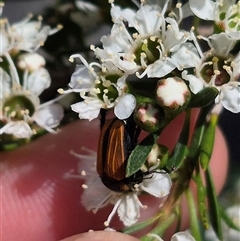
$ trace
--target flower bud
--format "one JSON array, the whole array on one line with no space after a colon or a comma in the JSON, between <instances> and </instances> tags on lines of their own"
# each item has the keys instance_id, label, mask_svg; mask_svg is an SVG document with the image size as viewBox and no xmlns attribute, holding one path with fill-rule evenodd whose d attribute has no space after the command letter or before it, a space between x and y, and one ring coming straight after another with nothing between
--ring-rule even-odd
<instances>
[{"instance_id":1,"label":"flower bud","mask_svg":"<svg viewBox=\"0 0 240 241\"><path fill-rule=\"evenodd\" d=\"M165 165L165 163L169 156L169 152L167 147L163 145L157 143L155 144L154 144L152 149L148 156L146 161L148 165L148 168L157 164L162 166L162 164Z\"/></svg>"},{"instance_id":2,"label":"flower bud","mask_svg":"<svg viewBox=\"0 0 240 241\"><path fill-rule=\"evenodd\" d=\"M35 71L45 66L45 59L40 55L36 53L28 53L20 55L19 59L17 64L20 69L24 70L26 69L31 72Z\"/></svg>"},{"instance_id":3,"label":"flower bud","mask_svg":"<svg viewBox=\"0 0 240 241\"><path fill-rule=\"evenodd\" d=\"M187 85L181 78L177 77L170 77L166 79L160 79L158 82L156 90L156 99L158 104L165 109L170 110L177 110L182 109L189 103L191 96L190 90L189 90Z\"/></svg>"},{"instance_id":4,"label":"flower bud","mask_svg":"<svg viewBox=\"0 0 240 241\"><path fill-rule=\"evenodd\" d=\"M163 126L165 120L164 116L164 112L163 109L159 108L159 106L154 105L150 103L141 103L135 108L134 115L133 117L138 126L145 131L150 132L154 132L161 128L161 126Z\"/></svg>"}]
</instances>

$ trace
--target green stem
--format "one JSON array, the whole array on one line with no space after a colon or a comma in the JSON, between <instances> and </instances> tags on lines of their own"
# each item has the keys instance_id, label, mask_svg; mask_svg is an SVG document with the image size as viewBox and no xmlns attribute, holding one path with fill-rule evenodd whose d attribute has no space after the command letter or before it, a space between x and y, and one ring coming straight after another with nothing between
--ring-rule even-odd
<instances>
[{"instance_id":1,"label":"green stem","mask_svg":"<svg viewBox=\"0 0 240 241\"><path fill-rule=\"evenodd\" d=\"M209 220L207 208L206 201L206 189L204 185L203 186L202 177L200 171L200 166L198 165L195 170L196 170L196 173L194 177L194 180L196 184L197 190L197 200L199 212L200 219L205 229L208 229L209 227Z\"/></svg>"},{"instance_id":2,"label":"green stem","mask_svg":"<svg viewBox=\"0 0 240 241\"><path fill-rule=\"evenodd\" d=\"M176 215L177 214L173 213L171 215L166 218L166 216L164 216L164 215L160 217L159 221L161 224L162 225L158 225L149 233L156 234L160 237L162 236L167 229L176 219ZM154 238L148 235L146 235L140 238L141 241L148 241L155 240Z\"/></svg>"},{"instance_id":3,"label":"green stem","mask_svg":"<svg viewBox=\"0 0 240 241\"><path fill-rule=\"evenodd\" d=\"M216 114L211 114L210 117L209 121L206 126L206 128L204 132L203 138L200 149L200 160L201 166L205 171L208 166L212 153L214 144L215 136L215 132L217 124L218 119L218 115Z\"/></svg>"},{"instance_id":4,"label":"green stem","mask_svg":"<svg viewBox=\"0 0 240 241\"><path fill-rule=\"evenodd\" d=\"M209 213L212 226L219 240L223 240L222 228L221 223L221 214L217 198L216 190L214 184L209 166L205 172L206 183L207 193L209 208Z\"/></svg>"},{"instance_id":5,"label":"green stem","mask_svg":"<svg viewBox=\"0 0 240 241\"><path fill-rule=\"evenodd\" d=\"M206 116L210 113L208 112L212 109L212 105L210 105L202 108L199 114L195 127L190 146L189 152L182 164L177 171L178 176L172 186L170 192L167 199L159 212L159 217L161 217L157 226L156 229L162 225L161 220L167 219L171 216L174 211L179 200L182 195L189 187L190 182L195 168L198 164L199 150L202 140L203 134L205 128L206 122Z\"/></svg>"},{"instance_id":6,"label":"green stem","mask_svg":"<svg viewBox=\"0 0 240 241\"><path fill-rule=\"evenodd\" d=\"M195 239L197 241L201 241L201 235L199 229L198 217L196 208L195 201L193 197L192 193L190 189L187 189L185 192L188 203L189 212L190 216L190 223L191 233Z\"/></svg>"},{"instance_id":7,"label":"green stem","mask_svg":"<svg viewBox=\"0 0 240 241\"><path fill-rule=\"evenodd\" d=\"M167 161L166 167L168 170L172 170L179 167L185 159L188 153L188 145L187 147L189 137L190 123L190 109L187 109L185 113L185 119L184 124L177 143L176 144L171 154L171 155Z\"/></svg>"}]
</instances>

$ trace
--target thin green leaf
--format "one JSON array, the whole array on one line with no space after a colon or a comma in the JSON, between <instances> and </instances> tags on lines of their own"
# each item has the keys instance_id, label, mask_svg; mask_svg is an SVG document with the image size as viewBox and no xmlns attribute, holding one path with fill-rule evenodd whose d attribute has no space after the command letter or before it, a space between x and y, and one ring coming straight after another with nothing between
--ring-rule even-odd
<instances>
[{"instance_id":1,"label":"thin green leaf","mask_svg":"<svg viewBox=\"0 0 240 241\"><path fill-rule=\"evenodd\" d=\"M201 236L200 231L198 220L198 217L196 208L195 201L192 194L190 189L187 189L185 192L187 198L189 214L190 216L190 227L192 236L194 237L196 241L200 241L202 240Z\"/></svg>"},{"instance_id":2,"label":"thin green leaf","mask_svg":"<svg viewBox=\"0 0 240 241\"><path fill-rule=\"evenodd\" d=\"M188 149L187 146L179 142L175 145L173 152L173 155L169 158L167 162L167 166L166 166L168 170L173 170L171 169L175 168L179 167L186 157L188 153Z\"/></svg>"},{"instance_id":3,"label":"thin green leaf","mask_svg":"<svg viewBox=\"0 0 240 241\"><path fill-rule=\"evenodd\" d=\"M199 150L202 140L205 128L206 122L206 117L209 113L210 109L211 110L214 103L213 103L209 105L202 108L201 108L200 112L198 116L197 122L196 122L189 149L189 153L188 155L190 159L198 160L197 159L197 158L199 154Z\"/></svg>"},{"instance_id":4,"label":"thin green leaf","mask_svg":"<svg viewBox=\"0 0 240 241\"><path fill-rule=\"evenodd\" d=\"M126 170L126 177L128 177L137 172L142 166L146 160L153 146L156 142L159 136L159 133L151 133L138 144L132 152L129 157Z\"/></svg>"},{"instance_id":5,"label":"thin green leaf","mask_svg":"<svg viewBox=\"0 0 240 241\"><path fill-rule=\"evenodd\" d=\"M188 145L187 147L189 135L190 121L190 110L188 110L187 112L186 110L185 121L182 130L180 134L179 139L173 150L173 151L170 157L167 162L167 166L166 166L168 170L173 170L171 169L176 168L181 165L181 164L184 160L186 157L188 153Z\"/></svg>"},{"instance_id":6,"label":"thin green leaf","mask_svg":"<svg viewBox=\"0 0 240 241\"><path fill-rule=\"evenodd\" d=\"M205 172L206 182L206 187L208 200L209 212L211 223L214 231L219 239L219 240L223 240L222 230L221 221L221 213L220 211L217 197L216 192L209 167L208 166Z\"/></svg>"},{"instance_id":7,"label":"thin green leaf","mask_svg":"<svg viewBox=\"0 0 240 241\"><path fill-rule=\"evenodd\" d=\"M164 233L169 227L176 219L176 215L177 215L176 213L172 213L171 215L166 218L166 216L163 216L159 218L159 221L157 226L152 230L151 231L150 233L156 234L161 237ZM154 240L154 239L152 236L151 238L147 235L144 236L140 238L142 239L139 240L143 241L150 240Z\"/></svg>"},{"instance_id":8,"label":"thin green leaf","mask_svg":"<svg viewBox=\"0 0 240 241\"><path fill-rule=\"evenodd\" d=\"M197 166L196 169L196 174L194 177L194 181L196 182L197 190L197 197L198 207L200 219L205 229L208 229L210 225L209 224L209 218L207 214L208 212L206 202L206 190L204 185L203 184L202 179L202 175L201 177L199 166Z\"/></svg>"},{"instance_id":9,"label":"thin green leaf","mask_svg":"<svg viewBox=\"0 0 240 241\"><path fill-rule=\"evenodd\" d=\"M214 144L215 137L215 133L218 117L219 116L215 114L211 114L211 115L204 132L203 137L200 148L200 159L201 167L205 170L207 168L211 157Z\"/></svg>"},{"instance_id":10,"label":"thin green leaf","mask_svg":"<svg viewBox=\"0 0 240 241\"><path fill-rule=\"evenodd\" d=\"M126 227L120 231L124 232L122 233L130 234L134 233L140 230L142 230L155 222L156 222L157 218L156 216L143 221L144 222L140 222L128 227Z\"/></svg>"},{"instance_id":11,"label":"thin green leaf","mask_svg":"<svg viewBox=\"0 0 240 241\"><path fill-rule=\"evenodd\" d=\"M218 90L216 88L212 87L206 87L204 88L196 94L192 94L191 100L189 104L188 105L189 108L193 108L206 106L210 104L215 98L218 94Z\"/></svg>"}]
</instances>

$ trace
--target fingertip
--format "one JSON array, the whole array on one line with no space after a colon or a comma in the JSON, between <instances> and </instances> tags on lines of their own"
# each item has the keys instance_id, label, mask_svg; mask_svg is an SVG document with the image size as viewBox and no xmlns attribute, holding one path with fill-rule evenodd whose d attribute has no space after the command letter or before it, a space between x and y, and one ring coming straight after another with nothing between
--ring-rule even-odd
<instances>
[{"instance_id":1,"label":"fingertip","mask_svg":"<svg viewBox=\"0 0 240 241\"><path fill-rule=\"evenodd\" d=\"M125 234L113 231L91 231L87 232L72 236L59 241L124 241L138 241L140 240L136 238Z\"/></svg>"}]
</instances>

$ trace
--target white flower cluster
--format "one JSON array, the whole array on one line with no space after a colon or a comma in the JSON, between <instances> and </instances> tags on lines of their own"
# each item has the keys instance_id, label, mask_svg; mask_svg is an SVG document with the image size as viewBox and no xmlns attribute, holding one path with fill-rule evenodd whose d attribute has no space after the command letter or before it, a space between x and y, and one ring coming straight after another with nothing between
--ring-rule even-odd
<instances>
[{"instance_id":1,"label":"white flower cluster","mask_svg":"<svg viewBox=\"0 0 240 241\"><path fill-rule=\"evenodd\" d=\"M191 0L188 5L182 6L179 2L174 10L170 8L170 0L162 1L149 0L140 2L137 10L117 6L111 1L111 14L113 25L110 34L101 38L102 48L91 46L98 62L88 63L82 55L76 53L69 58L72 63L76 58L83 64L78 64L75 71L72 75L69 85L69 90L59 89L59 93L78 92L83 100L71 106L72 110L79 113L79 118L91 120L98 117L101 109L113 109L116 117L121 120L127 119L134 113L135 121L143 129L150 132L161 126L159 119L165 116L159 112L159 107L167 111L179 113L183 108L187 108L192 96L196 96L207 87L214 87L218 93L215 101L234 113L240 112L240 84L239 80L240 70L240 53L232 53L239 38L239 4L230 3L227 8L222 5L226 1L198 1ZM116 211L125 226L131 225L139 219L140 210L143 206L137 196L144 191L156 197L163 197L169 194L171 184L171 180L168 174L158 173L152 173L137 184L136 188L128 192L115 192L104 186L96 172L96 166L93 172L87 172L86 181L83 186L85 190L82 196L82 202L87 209L96 211L109 203L115 204L113 210L106 222L107 226ZM212 11L210 15L219 16L211 19L214 20L219 19L229 26L219 33L215 33L208 37L195 36L193 27L190 31L182 30L179 26L182 19L194 13L204 18L206 14L199 13L205 9L204 3L213 6L207 11ZM210 47L204 53L199 46L198 38L205 40ZM142 94L148 92L148 87L154 82L154 93ZM173 240L194 240L190 237L173 237ZM140 93L136 91L132 84L134 81L134 86L145 86L146 89L142 88ZM92 156L78 155L82 162ZM142 127L142 122L148 122L147 128ZM225 18L221 16L224 12Z\"/></svg>"},{"instance_id":2,"label":"white flower cluster","mask_svg":"<svg viewBox=\"0 0 240 241\"><path fill-rule=\"evenodd\" d=\"M232 56L231 52L240 38L239 29L239 1L236 5L233 1L221 0L214 2L210 0L200 1L191 0L188 5L177 4L175 9L171 10L168 1L141 1L137 11L129 8L123 9L117 6L111 0L111 14L113 25L110 34L101 38L103 48L91 47L99 63L89 63L79 54L70 57L71 62L75 58L79 58L83 65L78 65L72 76L68 91L59 90L59 92L79 92L83 101L72 105L72 109L79 114L79 118L92 120L97 117L101 108L114 110L115 115L120 119L125 119L129 117L139 102L133 89L129 87L128 80L131 79L140 84L143 78L167 79L166 83L170 85L168 89L172 89L176 93L179 87L195 94L205 87L212 86L220 91L215 103L220 103L227 109L235 113L240 112L240 91L239 76L240 72L239 53ZM183 18L194 14L202 18L218 21L224 28L221 33L216 33L206 38L202 37L209 45L210 50L203 53L192 30L188 31L180 30L179 24ZM178 86L171 86L176 73L184 81ZM174 103L181 104L172 97Z\"/></svg>"},{"instance_id":3,"label":"white flower cluster","mask_svg":"<svg viewBox=\"0 0 240 241\"><path fill-rule=\"evenodd\" d=\"M44 67L45 63L45 59L35 52L44 42L48 36L57 30L51 30L49 26L42 26L41 18L33 20L31 15L20 22L10 25L7 19L1 17L4 4L0 3L0 62L0 79L1 83L0 100L0 134L11 134L18 138L29 138L35 133L35 129L31 125L36 122L38 126L47 130L47 131L54 132L53 128L58 125L63 116L63 110L61 106L55 103L56 99L43 104L40 103L39 95L50 86L51 81L49 73Z\"/></svg>"}]
</instances>

